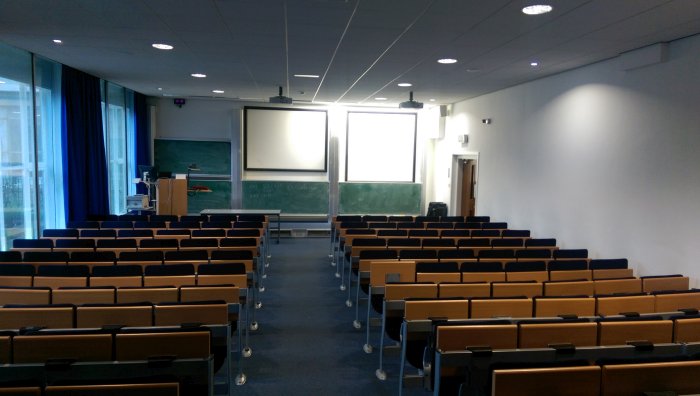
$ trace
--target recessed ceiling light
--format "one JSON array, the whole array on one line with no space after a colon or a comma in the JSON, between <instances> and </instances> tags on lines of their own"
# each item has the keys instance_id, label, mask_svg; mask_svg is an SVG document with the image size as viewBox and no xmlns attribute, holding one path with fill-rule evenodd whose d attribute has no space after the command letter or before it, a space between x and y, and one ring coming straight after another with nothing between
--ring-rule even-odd
<instances>
[{"instance_id":1,"label":"recessed ceiling light","mask_svg":"<svg viewBox=\"0 0 700 396\"><path fill-rule=\"evenodd\" d=\"M530 66L535 67L539 65L540 64L536 61L532 61L531 63L530 61Z\"/></svg>"},{"instance_id":2,"label":"recessed ceiling light","mask_svg":"<svg viewBox=\"0 0 700 396\"><path fill-rule=\"evenodd\" d=\"M466 72L471 73L473 73L481 71L481 69L477 68L470 68L466 69Z\"/></svg>"},{"instance_id":3,"label":"recessed ceiling light","mask_svg":"<svg viewBox=\"0 0 700 396\"><path fill-rule=\"evenodd\" d=\"M388 99L385 97L375 97L374 99L378 101L385 101Z\"/></svg>"},{"instance_id":4,"label":"recessed ceiling light","mask_svg":"<svg viewBox=\"0 0 700 396\"><path fill-rule=\"evenodd\" d=\"M163 93L162 96L166 97L170 97L174 96L173 94Z\"/></svg>"},{"instance_id":5,"label":"recessed ceiling light","mask_svg":"<svg viewBox=\"0 0 700 396\"><path fill-rule=\"evenodd\" d=\"M410 83L398 83L398 86L401 87L410 87L413 85Z\"/></svg>"},{"instance_id":6,"label":"recessed ceiling light","mask_svg":"<svg viewBox=\"0 0 700 396\"><path fill-rule=\"evenodd\" d=\"M7 82L0 80L0 84L4 84Z\"/></svg>"},{"instance_id":7,"label":"recessed ceiling light","mask_svg":"<svg viewBox=\"0 0 700 396\"><path fill-rule=\"evenodd\" d=\"M443 64L452 64L457 63L457 60L452 58L441 58L443 59L438 59L437 62Z\"/></svg>"},{"instance_id":8,"label":"recessed ceiling light","mask_svg":"<svg viewBox=\"0 0 700 396\"><path fill-rule=\"evenodd\" d=\"M226 91L222 90L212 90L212 93L222 94Z\"/></svg>"},{"instance_id":9,"label":"recessed ceiling light","mask_svg":"<svg viewBox=\"0 0 700 396\"><path fill-rule=\"evenodd\" d=\"M433 98L432 98L428 100L431 102L435 102L437 100Z\"/></svg>"},{"instance_id":10,"label":"recessed ceiling light","mask_svg":"<svg viewBox=\"0 0 700 396\"><path fill-rule=\"evenodd\" d=\"M523 8L522 11L524 14L531 15L538 15L547 13L552 11L553 10L552 6L548 5L531 5Z\"/></svg>"},{"instance_id":11,"label":"recessed ceiling light","mask_svg":"<svg viewBox=\"0 0 700 396\"><path fill-rule=\"evenodd\" d=\"M58 44L58 45L63 44L63 41L59 39L53 39L53 41L52 39L53 43Z\"/></svg>"},{"instance_id":12,"label":"recessed ceiling light","mask_svg":"<svg viewBox=\"0 0 700 396\"><path fill-rule=\"evenodd\" d=\"M162 87L158 87L157 90L161 91L164 89Z\"/></svg>"},{"instance_id":13,"label":"recessed ceiling light","mask_svg":"<svg viewBox=\"0 0 700 396\"><path fill-rule=\"evenodd\" d=\"M294 74L294 77L303 78L319 78L319 75L307 74Z\"/></svg>"},{"instance_id":14,"label":"recessed ceiling light","mask_svg":"<svg viewBox=\"0 0 700 396\"><path fill-rule=\"evenodd\" d=\"M206 76L206 74L198 73L192 73L191 76L197 78L205 78Z\"/></svg>"},{"instance_id":15,"label":"recessed ceiling light","mask_svg":"<svg viewBox=\"0 0 700 396\"><path fill-rule=\"evenodd\" d=\"M155 43L151 46L157 49L164 50L172 50L174 47L172 45L161 43Z\"/></svg>"}]
</instances>

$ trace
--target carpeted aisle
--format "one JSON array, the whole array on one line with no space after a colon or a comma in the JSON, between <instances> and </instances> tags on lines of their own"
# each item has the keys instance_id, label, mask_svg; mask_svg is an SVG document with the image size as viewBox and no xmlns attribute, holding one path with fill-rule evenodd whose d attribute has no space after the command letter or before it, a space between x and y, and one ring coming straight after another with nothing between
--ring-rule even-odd
<instances>
[{"instance_id":1,"label":"carpeted aisle","mask_svg":"<svg viewBox=\"0 0 700 396\"><path fill-rule=\"evenodd\" d=\"M363 352L365 329L358 330L353 328L354 309L345 306L346 297L339 289L339 280L333 276L334 272L328 260L329 238L288 238L271 245L272 260L265 283L266 291L261 294L262 308L257 310L258 330L251 333L252 356L244 360L244 370L248 377L248 383L233 390L237 395L398 395L398 350L385 355L385 368L388 378L385 382L376 378L374 372L378 365L377 349L372 355ZM429 394L421 389L413 388L403 394L410 395L424 395ZM374 340L378 340L379 330L373 328Z\"/></svg>"}]
</instances>

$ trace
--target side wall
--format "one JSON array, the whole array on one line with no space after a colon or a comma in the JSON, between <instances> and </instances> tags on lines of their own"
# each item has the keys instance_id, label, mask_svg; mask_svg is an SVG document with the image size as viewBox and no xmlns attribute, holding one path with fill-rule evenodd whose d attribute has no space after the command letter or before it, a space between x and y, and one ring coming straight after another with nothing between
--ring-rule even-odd
<instances>
[{"instance_id":1,"label":"side wall","mask_svg":"<svg viewBox=\"0 0 700 396\"><path fill-rule=\"evenodd\" d=\"M627 257L639 275L682 273L692 276L694 286L699 286L700 268L697 263L700 252L700 172L700 35L670 43L668 61L628 71L620 71L617 58L455 104L447 121L445 138L434 143L433 182L429 190L429 200L450 202L451 188L446 177L454 154L479 152L479 177L477 212L508 223L513 228L528 228L537 237L556 237L562 248L588 248L592 258ZM469 134L469 145L457 144L457 134ZM480 121L486 118L493 119L489 126Z\"/></svg>"}]
</instances>

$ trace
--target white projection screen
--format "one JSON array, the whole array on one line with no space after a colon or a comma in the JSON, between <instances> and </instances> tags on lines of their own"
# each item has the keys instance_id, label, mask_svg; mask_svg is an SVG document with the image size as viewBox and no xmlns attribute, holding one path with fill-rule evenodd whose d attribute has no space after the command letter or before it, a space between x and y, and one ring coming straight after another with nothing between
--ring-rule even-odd
<instances>
[{"instance_id":1,"label":"white projection screen","mask_svg":"<svg viewBox=\"0 0 700 396\"><path fill-rule=\"evenodd\" d=\"M415 182L416 124L416 113L386 113L348 112L347 140L346 149L346 182Z\"/></svg>"},{"instance_id":2,"label":"white projection screen","mask_svg":"<svg viewBox=\"0 0 700 396\"><path fill-rule=\"evenodd\" d=\"M244 170L278 171L327 172L327 149L328 145L327 124L327 111L321 110L251 107L246 106L244 110Z\"/></svg>"}]
</instances>

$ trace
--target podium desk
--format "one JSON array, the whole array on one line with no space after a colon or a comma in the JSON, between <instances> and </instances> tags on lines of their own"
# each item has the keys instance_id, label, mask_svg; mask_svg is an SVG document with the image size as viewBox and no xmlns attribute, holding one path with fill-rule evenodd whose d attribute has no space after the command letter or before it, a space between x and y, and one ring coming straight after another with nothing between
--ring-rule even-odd
<instances>
[{"instance_id":1,"label":"podium desk","mask_svg":"<svg viewBox=\"0 0 700 396\"><path fill-rule=\"evenodd\" d=\"M187 179L159 178L156 183L156 214L161 215L187 215L188 204L187 189Z\"/></svg>"}]
</instances>

